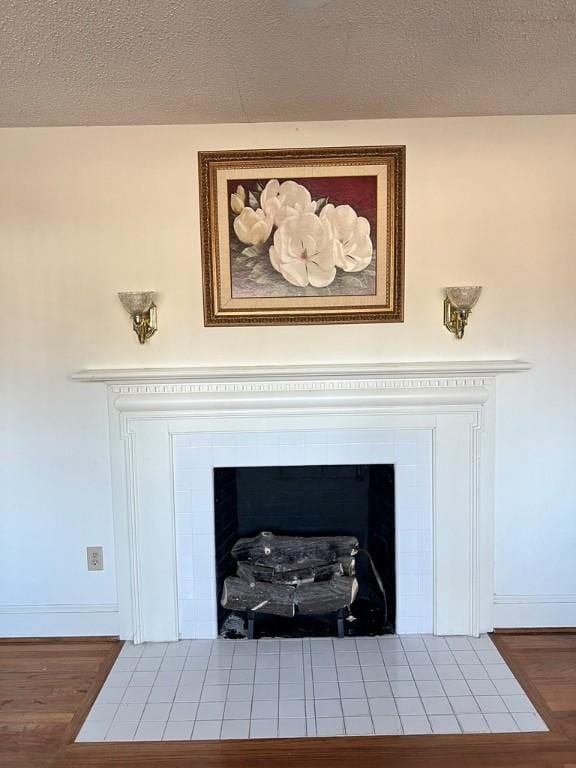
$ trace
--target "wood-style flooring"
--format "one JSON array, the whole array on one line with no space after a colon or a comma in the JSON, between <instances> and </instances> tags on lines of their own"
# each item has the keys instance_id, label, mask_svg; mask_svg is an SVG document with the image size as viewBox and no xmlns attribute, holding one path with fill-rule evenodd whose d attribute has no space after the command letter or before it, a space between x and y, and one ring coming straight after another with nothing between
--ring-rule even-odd
<instances>
[{"instance_id":1,"label":"wood-style flooring","mask_svg":"<svg viewBox=\"0 0 576 768\"><path fill-rule=\"evenodd\" d=\"M361 768L385 768L425 766L431 768L576 768L576 633L516 633L495 634L494 641L550 728L550 733L525 734L392 737L358 737L321 739L203 742L153 742L98 744L74 743L74 739L121 646L117 641L105 639L28 640L0 641L0 768L98 768L106 766L140 768L289 768L334 768L354 766Z\"/></svg>"}]
</instances>

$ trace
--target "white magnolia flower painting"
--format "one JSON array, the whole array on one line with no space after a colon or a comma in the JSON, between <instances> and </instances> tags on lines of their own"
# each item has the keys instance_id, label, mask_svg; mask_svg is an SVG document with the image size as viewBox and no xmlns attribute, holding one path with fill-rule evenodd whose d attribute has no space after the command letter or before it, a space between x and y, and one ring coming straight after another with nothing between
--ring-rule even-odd
<instances>
[{"instance_id":1,"label":"white magnolia flower painting","mask_svg":"<svg viewBox=\"0 0 576 768\"><path fill-rule=\"evenodd\" d=\"M375 176L249 179L229 181L230 263L233 298L262 298L371 295L375 293L377 252L375 227L377 194L377 180Z\"/></svg>"},{"instance_id":2,"label":"white magnolia flower painting","mask_svg":"<svg viewBox=\"0 0 576 768\"><path fill-rule=\"evenodd\" d=\"M209 325L257 325L289 323L399 322L403 321L404 147L350 147L322 149L252 150L199 153L201 231L205 322Z\"/></svg>"}]
</instances>

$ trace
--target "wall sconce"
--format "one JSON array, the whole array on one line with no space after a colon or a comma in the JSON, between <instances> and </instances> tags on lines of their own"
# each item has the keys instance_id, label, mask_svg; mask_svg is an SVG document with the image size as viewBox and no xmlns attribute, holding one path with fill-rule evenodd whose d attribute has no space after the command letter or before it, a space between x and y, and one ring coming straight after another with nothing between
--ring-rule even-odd
<instances>
[{"instance_id":1,"label":"wall sconce","mask_svg":"<svg viewBox=\"0 0 576 768\"><path fill-rule=\"evenodd\" d=\"M119 292L118 296L122 304L133 320L133 329L136 334L141 345L157 331L157 310L154 300L156 297L156 292Z\"/></svg>"},{"instance_id":2,"label":"wall sconce","mask_svg":"<svg viewBox=\"0 0 576 768\"><path fill-rule=\"evenodd\" d=\"M444 302L444 324L447 329L456 336L457 339L462 339L469 315L479 298L482 289L481 286L462 286L458 287L446 287L445 292L446 296Z\"/></svg>"}]
</instances>

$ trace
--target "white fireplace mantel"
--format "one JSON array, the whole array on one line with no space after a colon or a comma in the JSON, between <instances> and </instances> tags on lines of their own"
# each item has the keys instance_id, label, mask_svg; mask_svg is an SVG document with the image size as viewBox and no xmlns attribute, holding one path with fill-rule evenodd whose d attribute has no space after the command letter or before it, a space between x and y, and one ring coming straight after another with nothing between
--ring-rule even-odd
<instances>
[{"instance_id":1,"label":"white fireplace mantel","mask_svg":"<svg viewBox=\"0 0 576 768\"><path fill-rule=\"evenodd\" d=\"M531 367L523 361L494 361L300 366L267 366L88 370L73 375L74 381L107 384L109 404L117 581L122 637L137 641L178 639L179 614L174 477L174 440L186 435L249 434L264 435L337 431L367 441L372 433L407 434L411 430L428 430L432 447L431 484L433 587L433 630L440 634L475 634L492 628L493 588L493 546L494 380L498 375L523 372Z\"/></svg>"}]
</instances>

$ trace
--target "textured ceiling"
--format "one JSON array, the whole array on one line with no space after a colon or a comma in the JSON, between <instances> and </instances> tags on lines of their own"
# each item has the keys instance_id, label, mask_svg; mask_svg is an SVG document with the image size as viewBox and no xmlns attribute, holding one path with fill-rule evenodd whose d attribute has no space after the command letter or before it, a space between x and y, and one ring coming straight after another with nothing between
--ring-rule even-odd
<instances>
[{"instance_id":1,"label":"textured ceiling","mask_svg":"<svg viewBox=\"0 0 576 768\"><path fill-rule=\"evenodd\" d=\"M576 113L576 0L227 0L0 0L0 126L28 126L244 122L476 115Z\"/></svg>"}]
</instances>

